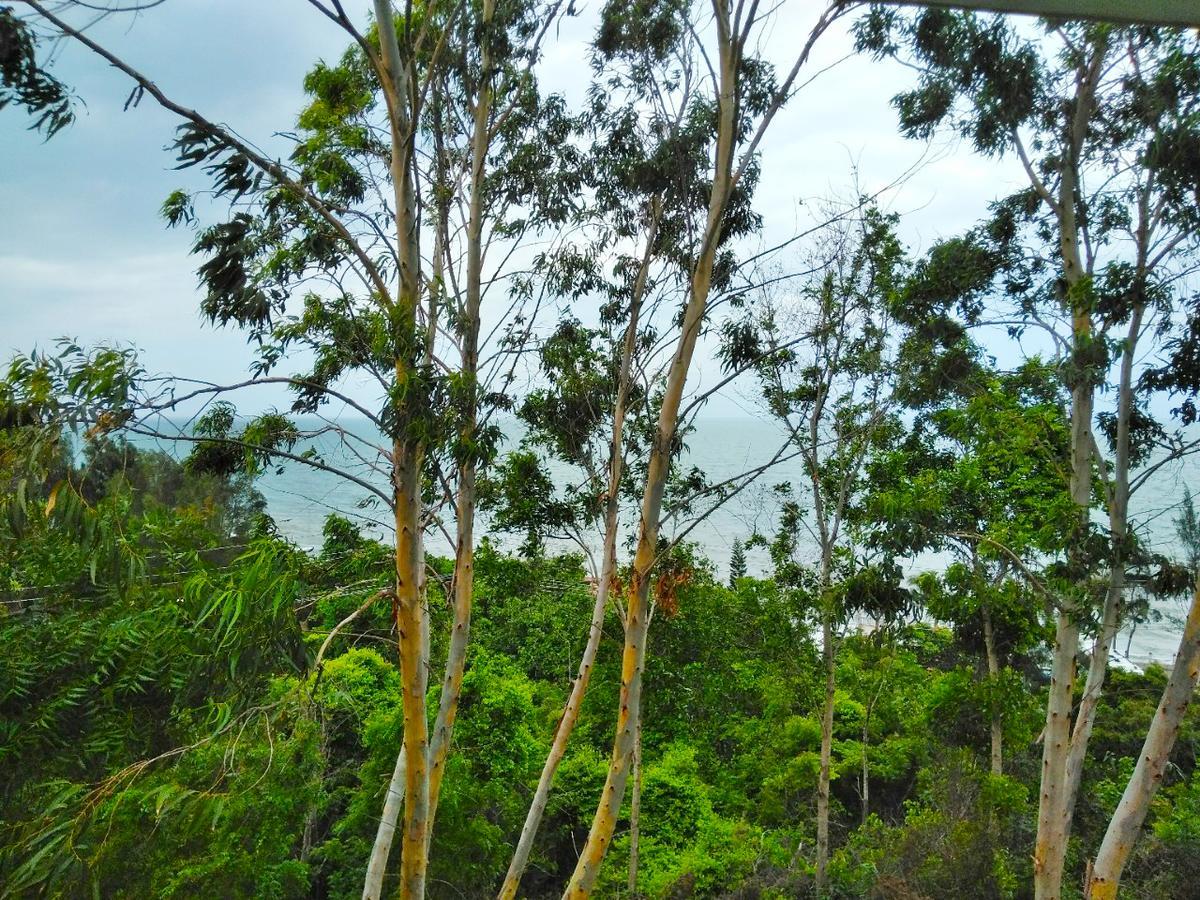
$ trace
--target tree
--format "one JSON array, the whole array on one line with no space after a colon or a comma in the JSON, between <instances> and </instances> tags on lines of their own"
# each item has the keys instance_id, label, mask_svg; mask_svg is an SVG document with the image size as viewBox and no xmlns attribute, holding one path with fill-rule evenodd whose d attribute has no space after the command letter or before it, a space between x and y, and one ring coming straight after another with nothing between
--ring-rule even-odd
<instances>
[{"instance_id":1,"label":"tree","mask_svg":"<svg viewBox=\"0 0 1200 900\"><path fill-rule=\"evenodd\" d=\"M33 130L43 131L48 139L73 120L69 88L49 73L37 56L38 38L29 24L18 18L10 7L0 8L0 110L10 105L24 107L33 120L29 127Z\"/></svg>"},{"instance_id":2,"label":"tree","mask_svg":"<svg viewBox=\"0 0 1200 900\"><path fill-rule=\"evenodd\" d=\"M391 511L395 533L395 612L404 684L406 769L402 863L405 896L423 896L429 839L453 727L469 629L476 469L489 458L497 436L487 414L500 401L487 382L506 377L504 364L481 375L480 323L484 284L504 281L504 271L483 271L483 248L495 237L511 242L562 212L557 187L570 190L572 179L544 179L546 156L571 167L573 157L558 105L542 103L530 71L560 5L411 6L398 18L391 4L378 0L370 30L361 33L339 3L312 5L355 42L338 66L318 65L307 82L314 103L302 115L297 143L288 164L272 160L226 129L168 98L156 85L63 18L70 13L30 1L36 26L85 45L134 80L136 101L148 96L184 120L175 149L183 166L202 166L212 176L216 198L230 201L229 220L200 228L189 195L177 191L163 207L170 223L196 225L207 318L245 328L260 348L254 377L243 384L178 391L168 380L151 384L158 392L105 397L126 432L163 435L161 414L185 401L269 383L289 384L298 395L292 411L315 415L332 399L352 407L376 426L388 443L380 447L330 422L351 462L339 466L292 448L305 436L282 416L266 416L239 428L230 414L207 420L207 433L170 435L220 449L208 462L222 466L286 459L346 476ZM427 607L422 593L423 534L431 519L425 493L451 468L457 526L452 635L439 705L431 732L425 714ZM370 411L336 387L351 372L365 373L377 386L380 408ZM271 374L295 352L311 354L311 370L294 378ZM510 318L502 364L520 347L529 325L518 315ZM438 337L447 321L461 362L447 366ZM386 490L349 471L361 462L387 480ZM532 198L537 209L514 222L508 211ZM431 230L434 249L428 268L420 248ZM80 382L65 374L60 383L70 394ZM307 289L298 310L294 293ZM324 289L307 290L314 278Z\"/></svg>"},{"instance_id":3,"label":"tree","mask_svg":"<svg viewBox=\"0 0 1200 900\"><path fill-rule=\"evenodd\" d=\"M864 513L874 541L900 555L950 551L957 560L940 575L930 573L921 580L926 608L935 619L952 623L961 639L983 658L991 688L992 774L1001 774L1003 732L1000 671L1007 666L1003 658L1014 652L1027 653L1041 637L1038 610L1046 601L1046 564L1063 554L1072 511L1061 473L1068 443L1055 371L1035 360L1008 374L989 370L976 358L950 390L935 398L915 388L929 380L918 368L902 380L914 383L905 391L914 407L914 423L903 441L872 460L872 493Z\"/></svg>"},{"instance_id":4,"label":"tree","mask_svg":"<svg viewBox=\"0 0 1200 900\"><path fill-rule=\"evenodd\" d=\"M535 387L517 410L528 430L519 450L508 457L490 486L494 526L525 534L524 552L533 552L548 538L573 541L590 560L596 593L588 639L501 896L514 896L533 843L555 773L563 757L593 671L607 606L612 598L623 628L631 627L615 548L640 491L635 479L645 478L664 392L655 386L667 381L671 359L664 354L678 326L675 298L690 289L695 258L687 251L710 209L711 99L701 94L695 40L679 27L678 10L651 10L647 35L635 34L625 12L614 6L607 10L593 59L594 81L586 120L593 147L586 180L591 199L576 216L590 241L549 254L542 260L550 282L571 298L600 294L600 326L589 327L573 316L563 318L539 350L544 386ZM677 460L694 416L704 407L707 391L678 412L660 500L660 560L715 508L746 487L768 467L759 467L714 484ZM750 170L731 198L721 241L727 243L756 227L747 203L755 174ZM756 276L741 269L732 254L722 249L712 287L719 304L747 289ZM672 575L665 573L644 617L647 626L660 599L672 599ZM577 475L557 485L542 466L547 456ZM601 265L614 252L621 253L608 276ZM598 564L592 549L601 544Z\"/></svg>"},{"instance_id":5,"label":"tree","mask_svg":"<svg viewBox=\"0 0 1200 900\"><path fill-rule=\"evenodd\" d=\"M886 608L904 594L894 583L899 574L889 560L869 566L856 559L846 533L853 507L862 501L868 457L894 432L889 385L895 340L886 304L902 279L905 260L894 230L895 220L870 207L830 229L809 270L814 273L791 303L765 298L745 321L727 324L729 360L762 346L767 350L757 368L766 407L784 426L803 463L809 481L805 487L813 505L810 525L788 488L778 534L771 548L778 580L804 579L797 568L800 529L805 527L813 539L817 560L809 587L820 626L825 679L817 805L816 890L826 890L829 853L829 806L838 633L856 612L872 610L887 620L900 611ZM788 349L783 335L804 334L800 350Z\"/></svg>"},{"instance_id":6,"label":"tree","mask_svg":"<svg viewBox=\"0 0 1200 900\"><path fill-rule=\"evenodd\" d=\"M1167 328L1178 299L1171 285L1174 271L1190 269L1195 237L1195 207L1177 188L1180 172L1194 166L1183 147L1193 141L1195 93L1179 87L1195 82L1195 39L1178 31L1048 21L1041 41L1022 35L1003 20L933 9L910 17L878 7L859 26L859 45L879 55L907 55L921 71L919 86L894 98L905 134L926 138L941 126L952 127L986 155L1012 154L1022 162L1030 187L995 205L994 220L967 240L946 242L932 254L958 269L956 283L966 290L961 308L968 324L984 323L987 288L998 276L1016 302L1016 315L991 318L1018 334L1028 328L1045 329L1063 353L1063 379L1071 394L1071 492L1078 511L1069 569L1078 586L1059 602L1045 737L1035 885L1038 898L1058 898L1072 815L1089 738L1122 605L1125 563L1129 555L1128 498L1163 462L1190 449L1179 435L1171 436L1145 412L1145 392L1155 381L1133 375L1141 338L1153 332L1152 318ZM1082 582L1094 558L1107 555L1109 578L1080 707L1072 725L1072 696L1080 626L1091 610ZM1089 538L1094 469L1104 461L1093 431L1098 424L1112 442L1112 481L1103 485L1109 520L1107 554ZM1117 357L1117 411L1096 416L1095 395ZM1156 445L1164 452L1132 481L1129 472Z\"/></svg>"},{"instance_id":7,"label":"tree","mask_svg":"<svg viewBox=\"0 0 1200 900\"><path fill-rule=\"evenodd\" d=\"M692 239L681 248L689 281L645 475L636 547L627 601L620 705L609 772L588 837L564 897L584 897L591 893L612 838L632 764L641 711L642 680L650 615L649 601L652 573L658 557L662 501L677 443L680 409L694 351L705 320L714 280L719 284L723 274L718 265L722 244L747 226L745 199L755 168L755 153L773 116L792 92L814 42L842 12L837 6L826 9L783 78L777 82L762 62L746 54L752 36L763 23L764 14L754 5L736 4L732 9L722 0L714 0L712 46L704 55L713 67L715 96L706 99L708 116L715 116L714 154L704 223L687 235ZM611 5L605 9L602 43L613 55L668 36L689 33L689 7L651 6L630 17Z\"/></svg>"},{"instance_id":8,"label":"tree","mask_svg":"<svg viewBox=\"0 0 1200 900\"><path fill-rule=\"evenodd\" d=\"M548 479L535 471L545 488L541 503L528 504L529 476L517 469L509 497L520 496L519 512L511 502L501 506L501 516L526 527L532 542L539 542L543 531L598 526L602 535L601 564L593 567L595 598L586 645L499 896L515 897L543 815L557 768L563 759L595 665L609 600L617 580L617 543L620 533L620 508L625 485L625 460L631 442L626 434L627 419L645 413L646 397L634 381L646 343L641 316L652 286L652 263L660 252L664 204L679 201L680 187L688 186L689 171L681 171L677 178L653 168L652 159L661 147L676 137L682 123L679 115L654 114L643 146L635 146L634 118L624 109L612 117L596 102L595 124L605 127L615 120L616 128L605 136L615 144L618 128L628 157L612 167L596 166L598 202L591 215L617 217L618 228L602 230L595 246L583 254L569 252L550 262L552 272L566 278L584 271L592 275L575 283L576 296L597 284L593 254L632 236L644 244L639 256L628 257L617 264L617 280L602 284L608 299L601 316L609 329L620 328L615 334L590 333L576 321L566 320L541 350L543 369L552 386L533 393L520 409L531 430L530 444L541 445L584 472L580 485L568 487L566 500L555 499ZM538 468L536 453L524 452L507 462ZM608 424L607 446L597 435ZM646 181L657 176L659 183L647 191ZM581 547L590 554L588 543L575 532ZM592 342L596 337L604 341L598 352ZM599 447L608 452L601 468ZM602 142L600 156L611 152Z\"/></svg>"},{"instance_id":9,"label":"tree","mask_svg":"<svg viewBox=\"0 0 1200 900\"><path fill-rule=\"evenodd\" d=\"M1200 547L1197 537L1195 513L1190 495L1185 489L1185 499L1175 524L1186 558L1181 572L1165 572L1159 577L1165 592L1191 583L1193 596L1170 674L1135 765L1120 801L1109 823L1093 863L1089 865L1084 891L1089 900L1105 900L1115 898L1124 866L1136 842L1152 801L1158 790L1174 744L1200 678L1200 590L1197 586L1197 551ZM1172 585L1172 575L1183 577Z\"/></svg>"},{"instance_id":10,"label":"tree","mask_svg":"<svg viewBox=\"0 0 1200 900\"><path fill-rule=\"evenodd\" d=\"M729 581L731 587L736 587L737 580L747 576L747 562L744 547L740 539L735 539L731 551L729 566Z\"/></svg>"}]
</instances>

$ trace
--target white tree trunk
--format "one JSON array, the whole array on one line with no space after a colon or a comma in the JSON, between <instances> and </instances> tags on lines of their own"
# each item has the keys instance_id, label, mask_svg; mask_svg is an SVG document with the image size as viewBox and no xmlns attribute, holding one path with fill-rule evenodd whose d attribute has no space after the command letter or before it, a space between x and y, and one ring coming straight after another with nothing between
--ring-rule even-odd
<instances>
[{"instance_id":1,"label":"white tree trunk","mask_svg":"<svg viewBox=\"0 0 1200 900\"><path fill-rule=\"evenodd\" d=\"M491 43L489 33L493 25L495 0L483 0L481 14L483 36L480 52L481 81L475 105L471 137L471 165L467 238L467 271L465 303L460 315L461 377L469 393L461 431L464 446L471 446L476 440L480 394L478 382L480 329L481 325L485 163L490 139L489 129L493 95ZM474 586L474 524L477 502L476 478L477 466L473 455L459 463L456 508L457 533L453 585L453 620L442 687L429 750L429 806L426 842L430 844L463 683L470 631Z\"/></svg>"},{"instance_id":2,"label":"white tree trunk","mask_svg":"<svg viewBox=\"0 0 1200 900\"><path fill-rule=\"evenodd\" d=\"M1078 554L1090 521L1093 451L1092 424L1095 388L1086 372L1093 332L1092 312L1087 294L1079 288L1087 274L1079 244L1079 227L1076 212L1079 161L1094 103L1096 86L1107 47L1101 42L1088 47L1094 56L1080 62L1076 83L1074 111L1066 134L1055 213L1058 221L1060 266L1072 323L1072 362L1076 363L1071 393L1071 497L1077 508L1079 534L1074 536L1070 556L1076 574L1087 569ZM1034 878L1035 900L1059 900L1071 820L1067 768L1070 750L1072 697L1079 637L1077 602L1064 598L1056 616L1056 632L1045 727L1036 843L1034 850Z\"/></svg>"},{"instance_id":3,"label":"white tree trunk","mask_svg":"<svg viewBox=\"0 0 1200 900\"><path fill-rule=\"evenodd\" d=\"M378 827L364 883L363 900L382 900L384 880L392 846L396 827L403 804L406 774L406 755L403 746L397 756L392 776L388 785L381 820Z\"/></svg>"},{"instance_id":4,"label":"white tree trunk","mask_svg":"<svg viewBox=\"0 0 1200 900\"><path fill-rule=\"evenodd\" d=\"M1090 875L1087 897L1091 900L1115 900L1123 868L1139 835L1151 802L1159 787L1182 721L1193 695L1200 673L1200 588L1193 598L1172 671L1146 737L1133 773L1105 834Z\"/></svg>"},{"instance_id":5,"label":"white tree trunk","mask_svg":"<svg viewBox=\"0 0 1200 900\"><path fill-rule=\"evenodd\" d=\"M641 507L641 516L628 601L617 726L608 775L588 837L563 898L589 898L612 839L631 768L635 732L640 720L642 681L650 613L649 604L650 579L657 556L662 502L670 472L671 452L690 365L706 313L723 217L733 185L732 173L733 151L736 134L736 65L726 9L717 16L721 48L716 163L707 221L685 308L676 350L668 373L654 441L651 449Z\"/></svg>"},{"instance_id":6,"label":"white tree trunk","mask_svg":"<svg viewBox=\"0 0 1200 900\"><path fill-rule=\"evenodd\" d=\"M1145 308L1137 305L1132 314L1121 359L1117 409L1117 430L1112 484L1109 499L1109 531L1112 548L1108 589L1084 689L1072 734L1066 769L1065 803L1068 817L1068 833L1082 777L1083 766L1107 672L1112 645L1118 631L1124 601L1128 508L1130 493L1130 432L1134 401L1133 369Z\"/></svg>"}]
</instances>

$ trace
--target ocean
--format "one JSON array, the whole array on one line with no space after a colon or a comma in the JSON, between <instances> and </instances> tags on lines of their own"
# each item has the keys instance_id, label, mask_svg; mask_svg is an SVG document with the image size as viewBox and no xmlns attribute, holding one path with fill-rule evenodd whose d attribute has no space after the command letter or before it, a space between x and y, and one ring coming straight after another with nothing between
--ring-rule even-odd
<instances>
[{"instance_id":1,"label":"ocean","mask_svg":"<svg viewBox=\"0 0 1200 900\"><path fill-rule=\"evenodd\" d=\"M358 521L367 533L386 539L391 535L386 511L369 502L370 494L358 485L298 463L286 463L280 471L267 473L259 484L280 532L303 548L319 549L324 518L332 511ZM775 463L742 491L695 522L691 519L664 523L664 536L672 537L689 527L686 537L724 578L734 541L757 533L769 536L775 531L780 502L773 486L791 482L802 499L805 476L798 458ZM701 418L686 443L685 462L704 471L711 482L719 482L758 468L771 460L785 442L782 430L770 420L741 416ZM1133 527L1155 551L1170 555L1179 548L1173 523L1186 487L1200 488L1200 460L1186 459L1165 465L1130 501ZM1155 603L1163 618L1122 635L1116 643L1117 663L1140 665L1153 661L1169 664L1173 658L1186 605L1181 599ZM367 422L342 421L342 425L356 436L360 458L350 466L356 475L387 490L382 469L374 470L364 442L382 443ZM311 442L329 461L348 459L335 436L327 434ZM949 560L928 554L905 561L909 576L940 567ZM770 571L766 551L753 547L746 552L750 575L764 575ZM477 532L486 533L501 547L516 549L520 537L490 532L485 516ZM519 443L523 432L516 419L501 422L509 449ZM562 484L575 475L562 463L548 465L552 479ZM442 554L450 548L437 533L428 536L429 552ZM579 551L576 544L554 544L550 549ZM633 511L625 512L625 528L633 528ZM598 550L602 536L596 533L589 549Z\"/></svg>"}]
</instances>

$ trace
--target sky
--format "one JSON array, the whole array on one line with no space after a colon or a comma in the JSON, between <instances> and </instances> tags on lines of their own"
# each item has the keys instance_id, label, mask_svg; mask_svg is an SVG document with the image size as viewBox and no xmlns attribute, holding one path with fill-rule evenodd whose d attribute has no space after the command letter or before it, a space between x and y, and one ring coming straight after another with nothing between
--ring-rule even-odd
<instances>
[{"instance_id":1,"label":"sky","mask_svg":"<svg viewBox=\"0 0 1200 900\"><path fill-rule=\"evenodd\" d=\"M252 357L243 334L202 322L190 231L166 229L158 210L170 190L203 188L203 173L175 171L168 151L178 120L149 100L124 110L131 86L128 78L79 45L57 47L52 72L75 89L80 99L76 122L48 142L29 130L22 111L0 110L0 354L25 353L66 336L85 342L133 344L147 370L222 381L239 380ZM899 136L889 97L912 82L910 71L850 54L852 41L844 26L821 39L809 72L824 72L789 104L774 122L763 147L763 175L755 204L764 217L763 242L779 240L810 222L813 202L853 191L851 169L868 192L890 184L924 159L924 165L883 199L886 206L902 215L902 235L915 253L967 227L985 213L988 202L1022 184L1017 165L978 157L967 147L943 139L931 147ZM303 0L169 0L143 14L114 16L88 32L158 84L171 98L233 128L267 150L283 156L288 145L276 134L291 127L304 102L302 76L318 59L335 60L347 45L346 35ZM591 72L585 60L599 2L581 0L579 16L561 24L538 71L543 87L580 100ZM781 60L804 39L820 5L816 0L790 0L762 39L768 56ZM733 415L746 406L745 392L734 389L711 404L711 415ZM717 377L717 361L702 354L692 382L699 386ZM367 1L345 4L365 21ZM259 399L263 405L283 402L283 395Z\"/></svg>"}]
</instances>

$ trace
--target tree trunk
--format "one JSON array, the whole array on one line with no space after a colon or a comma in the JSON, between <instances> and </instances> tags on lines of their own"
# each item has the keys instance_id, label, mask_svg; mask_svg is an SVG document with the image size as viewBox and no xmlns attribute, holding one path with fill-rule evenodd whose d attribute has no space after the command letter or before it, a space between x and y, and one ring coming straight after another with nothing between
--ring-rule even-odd
<instances>
[{"instance_id":1,"label":"tree trunk","mask_svg":"<svg viewBox=\"0 0 1200 900\"><path fill-rule=\"evenodd\" d=\"M1091 900L1115 900L1122 871L1141 829L1151 802L1159 787L1182 721L1200 677L1200 589L1196 589L1171 673L1147 735L1133 773L1107 829L1090 875L1087 897Z\"/></svg>"},{"instance_id":2,"label":"tree trunk","mask_svg":"<svg viewBox=\"0 0 1200 900\"><path fill-rule=\"evenodd\" d=\"M419 565L420 498L419 487L419 454L408 454L408 448L398 444L397 458L403 460L397 474L397 591L396 620L399 637L404 718L404 747L406 754L405 830L402 839L402 897L423 898L427 860L426 837L428 806L428 728L425 697L429 668L422 648L428 631L427 610L416 584Z\"/></svg>"},{"instance_id":3,"label":"tree trunk","mask_svg":"<svg viewBox=\"0 0 1200 900\"><path fill-rule=\"evenodd\" d=\"M605 786L587 839L564 895L565 899L590 896L616 826L632 761L635 730L640 720L640 702L648 625L650 578L657 554L662 501L670 471L672 452L683 393L696 344L706 312L722 220L732 187L732 162L736 128L736 91L737 63L727 10L717 3L717 27L721 52L716 161L707 221L684 312L679 339L666 382L657 428L650 454L642 502L638 541L632 569L622 664L622 681L614 746Z\"/></svg>"},{"instance_id":4,"label":"tree trunk","mask_svg":"<svg viewBox=\"0 0 1200 900\"><path fill-rule=\"evenodd\" d=\"M1116 637L1124 601L1125 573L1125 547L1128 531L1128 520L1130 455L1129 450L1131 420L1134 407L1133 365L1145 309L1142 304L1134 307L1122 355L1118 390L1117 423L1113 479L1108 513L1111 550L1109 580L1100 631L1095 641L1084 690L1072 735L1067 767L1066 804L1069 824L1082 778L1083 765L1107 671L1112 644Z\"/></svg>"},{"instance_id":5,"label":"tree trunk","mask_svg":"<svg viewBox=\"0 0 1200 900\"><path fill-rule=\"evenodd\" d=\"M827 885L827 868L829 853L829 818L832 742L834 704L836 685L835 657L833 643L833 630L830 614L826 612L823 623L823 643L822 654L825 671L825 691L821 727L820 763L817 797L816 896L823 894Z\"/></svg>"},{"instance_id":6,"label":"tree trunk","mask_svg":"<svg viewBox=\"0 0 1200 900\"><path fill-rule=\"evenodd\" d=\"M502 900L513 900L530 855L557 769L564 756L588 686L602 636L608 601L616 572L616 546L619 528L620 486L623 469L624 429L640 315L662 210L656 201L653 206L643 259L631 293L629 320L625 331L614 407L612 436L610 442L602 560L589 629L589 635L569 697L560 719L516 848L498 896Z\"/></svg>"},{"instance_id":7,"label":"tree trunk","mask_svg":"<svg viewBox=\"0 0 1200 900\"><path fill-rule=\"evenodd\" d=\"M606 549L591 620L589 636L567 703L561 716L516 848L498 897L504 900L515 898L546 806L555 774L565 754L568 741L578 717L598 651L614 569L606 562L611 558L607 535L612 534L615 546L616 523L614 513L612 525L606 529ZM611 505L616 506L615 497Z\"/></svg>"},{"instance_id":8,"label":"tree trunk","mask_svg":"<svg viewBox=\"0 0 1200 900\"><path fill-rule=\"evenodd\" d=\"M381 821L378 827L364 883L363 900L382 900L384 879L392 845L395 829L403 803L406 774L406 754L403 746L398 754L393 773L387 788Z\"/></svg>"},{"instance_id":9,"label":"tree trunk","mask_svg":"<svg viewBox=\"0 0 1200 900\"><path fill-rule=\"evenodd\" d=\"M1079 636L1077 603L1064 597L1056 614L1056 631L1043 742L1043 753L1037 839L1034 855L1035 900L1059 900L1070 822L1067 800L1067 764L1070 748L1073 693ZM1072 496L1080 510L1079 531L1087 529L1091 478L1090 424L1092 404L1090 391L1077 388L1073 391L1072 414ZM1086 570L1081 560L1071 567L1077 574ZM1082 537L1080 533L1072 545L1080 546Z\"/></svg>"},{"instance_id":10,"label":"tree trunk","mask_svg":"<svg viewBox=\"0 0 1200 900\"><path fill-rule=\"evenodd\" d=\"M989 606L985 602L981 607L985 648L989 678L994 688L998 681L1000 670L998 653L996 647L992 621ZM1002 710L994 704L991 719L991 758L991 774L1000 776L1003 772L1003 752L1002 748L1003 732Z\"/></svg>"},{"instance_id":11,"label":"tree trunk","mask_svg":"<svg viewBox=\"0 0 1200 900\"><path fill-rule=\"evenodd\" d=\"M1083 766L1107 672L1112 645L1117 633L1124 590L1124 563L1119 554L1115 553L1098 634L1094 642L1083 691L1072 732L1066 768L1066 785L1064 799L1069 824L1073 816L1073 811L1082 777Z\"/></svg>"},{"instance_id":12,"label":"tree trunk","mask_svg":"<svg viewBox=\"0 0 1200 900\"><path fill-rule=\"evenodd\" d=\"M613 751L604 789L586 842L564 896L574 898L590 896L611 840L620 811L625 788L632 765L636 730L639 722L642 681L649 619L648 596L648 570L653 561L653 547L657 542L657 535L652 543L645 537L639 543L627 613L619 711ZM644 523L641 531L645 535L647 528Z\"/></svg>"},{"instance_id":13,"label":"tree trunk","mask_svg":"<svg viewBox=\"0 0 1200 900\"><path fill-rule=\"evenodd\" d=\"M860 816L860 824L865 825L869 816L869 764L868 753L870 708L868 707L863 722L861 741L862 745L861 777L860 794L861 805Z\"/></svg>"},{"instance_id":14,"label":"tree trunk","mask_svg":"<svg viewBox=\"0 0 1200 900\"><path fill-rule=\"evenodd\" d=\"M633 764L634 768L630 818L630 849L628 883L628 889L631 897L637 897L638 853L642 775L642 729L639 721L635 742Z\"/></svg>"},{"instance_id":15,"label":"tree trunk","mask_svg":"<svg viewBox=\"0 0 1200 900\"><path fill-rule=\"evenodd\" d=\"M1082 554L1091 505L1093 438L1091 429L1095 391L1091 364L1093 333L1089 295L1080 287L1087 274L1079 246L1079 230L1076 211L1079 160L1093 104L1094 92L1105 50L1103 43L1092 48L1094 57L1081 66L1076 88L1074 109L1064 151L1057 204L1060 262L1072 319L1071 429L1071 497L1077 508L1077 534L1073 536L1069 553L1072 573L1081 578L1087 570L1087 561ZM1077 602L1063 597L1056 615L1056 631L1045 727L1037 835L1034 853L1035 900L1059 900L1070 825L1067 779L1067 763L1070 750L1072 700L1079 635Z\"/></svg>"},{"instance_id":16,"label":"tree trunk","mask_svg":"<svg viewBox=\"0 0 1200 900\"><path fill-rule=\"evenodd\" d=\"M430 748L429 801L427 841L431 841L434 821L462 688L470 630L474 582L473 558L474 522L477 501L476 492L477 458L474 448L477 435L479 392L478 377L483 255L484 181L493 94L491 85L492 65L490 30L493 25L495 0L482 0L481 75L479 93L475 103L471 142L471 168L467 233L467 271L465 301L461 316L461 381L467 393L460 435L461 441L456 504L457 535L453 582L454 616L446 664Z\"/></svg>"},{"instance_id":17,"label":"tree trunk","mask_svg":"<svg viewBox=\"0 0 1200 900\"><path fill-rule=\"evenodd\" d=\"M404 426L421 411L412 409L403 390L410 380L415 359L404 354L416 350L416 316L420 286L419 228L413 177L412 143L414 118L409 107L410 72L400 53L390 0L374 0L373 7L380 40L380 80L388 110L391 142L390 168L394 192L399 284L395 305L389 310L396 348L395 377L398 399L394 401L393 471L396 583L395 617L398 634L404 719L404 746L407 758L401 864L401 895L406 898L423 899L427 864L426 830L428 807L428 729L424 686L427 680L427 667L423 652L423 635L427 632L426 609L419 588L421 569L421 474L424 458L424 442L409 437Z\"/></svg>"},{"instance_id":18,"label":"tree trunk","mask_svg":"<svg viewBox=\"0 0 1200 900\"><path fill-rule=\"evenodd\" d=\"M1043 754L1037 838L1034 856L1035 897L1039 900L1058 900L1062 877L1067 837L1067 816L1064 803L1067 754L1070 734L1070 721L1078 635L1078 627L1073 620L1073 610L1059 610L1056 619L1056 636L1047 708L1047 718L1043 736Z\"/></svg>"},{"instance_id":19,"label":"tree trunk","mask_svg":"<svg viewBox=\"0 0 1200 900\"><path fill-rule=\"evenodd\" d=\"M415 109L411 108L411 69L400 52L390 0L374 0L373 7L380 40L380 81L388 111L391 142L390 170L393 184L399 283L396 301L389 313L396 348L393 453L393 485L395 496L396 623L398 632L404 719L404 746L407 758L401 862L401 897L413 900L424 898L428 853L427 831L429 798L428 737L425 690L428 668L422 646L428 629L427 610L419 586L423 563L421 551L423 441L410 435L408 424L425 412L412 407L406 387L414 371L418 348L416 319L421 283L420 232L413 167Z\"/></svg>"}]
</instances>

